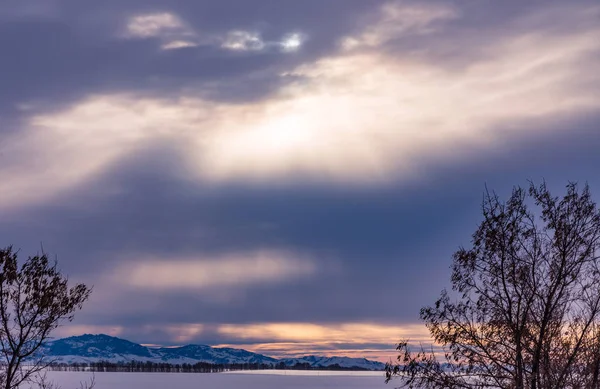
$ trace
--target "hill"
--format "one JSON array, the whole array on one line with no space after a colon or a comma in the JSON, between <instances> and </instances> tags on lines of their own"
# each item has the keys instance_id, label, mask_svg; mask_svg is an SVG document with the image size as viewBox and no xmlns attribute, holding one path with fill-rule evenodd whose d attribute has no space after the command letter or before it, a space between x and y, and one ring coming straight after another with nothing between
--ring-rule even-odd
<instances>
[{"instance_id":1,"label":"hill","mask_svg":"<svg viewBox=\"0 0 600 389\"><path fill-rule=\"evenodd\" d=\"M371 370L383 370L385 365L380 362L372 361L362 358L338 357L328 357L311 355L297 358L278 359L241 349L229 348L218 348L205 345L196 345L192 344L176 347L151 348L123 339L102 334L96 335L86 334L82 335L55 340L48 343L41 351L43 355L56 362L71 363L86 363L104 361L115 363L133 361L178 364L204 362L214 364L264 364L274 366L282 362L287 366L294 366L298 364L304 364L313 368L325 368L333 366L338 366L342 368L351 368Z\"/></svg>"}]
</instances>

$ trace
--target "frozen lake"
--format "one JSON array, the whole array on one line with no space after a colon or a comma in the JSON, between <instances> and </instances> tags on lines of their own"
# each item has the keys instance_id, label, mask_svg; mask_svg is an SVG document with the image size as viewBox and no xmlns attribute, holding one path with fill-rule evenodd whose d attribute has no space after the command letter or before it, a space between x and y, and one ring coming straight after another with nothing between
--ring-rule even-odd
<instances>
[{"instance_id":1,"label":"frozen lake","mask_svg":"<svg viewBox=\"0 0 600 389\"><path fill-rule=\"evenodd\" d=\"M260 372L241 372L205 374L193 373L95 373L96 384L95 389L134 389L138 388L151 389L195 389L199 388L222 389L328 389L336 388L353 389L390 389L394 388L394 383L384 384L384 372L342 372L292 371L264 371ZM80 382L90 378L92 374L81 372L48 372L48 378L53 380L64 389L76 389Z\"/></svg>"}]
</instances>

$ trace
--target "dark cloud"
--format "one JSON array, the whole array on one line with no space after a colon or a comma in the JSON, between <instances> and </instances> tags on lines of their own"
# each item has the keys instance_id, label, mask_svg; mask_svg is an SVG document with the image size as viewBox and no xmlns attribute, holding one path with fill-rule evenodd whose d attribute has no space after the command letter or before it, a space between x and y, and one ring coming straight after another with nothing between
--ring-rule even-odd
<instances>
[{"instance_id":1,"label":"dark cloud","mask_svg":"<svg viewBox=\"0 0 600 389\"><path fill-rule=\"evenodd\" d=\"M374 321L389 323L406 323L416 321L419 307L432 302L446 284L452 252L460 245L468 245L479 216L479 205L485 184L505 195L516 185L527 185L527 179L546 179L557 192L570 180L589 180L593 190L598 183L594 168L598 163L597 148L600 144L597 115L555 124L556 129L571 128L567 135L523 138L519 143L507 140L505 147L494 155L470 155L452 165L430 165L423 168L423 177L418 181L365 188L304 183L215 185L179 178L180 162L164 145L121 161L103 176L72 192L56 202L14 214L0 225L1 236L30 252L42 241L47 249L58 254L63 267L75 277L99 282L95 291L99 298L109 291L95 276L118 265L125 256L170 258L215 256L231 252L246 252L266 248L282 248L310 255L326 268L328 264L339 263L341 272L327 272L308 279L214 291L126 291L127 298L112 307L90 305L82 315L86 322L100 325L119 324L132 328L151 323L191 323L316 322L324 323Z\"/></svg>"},{"instance_id":2,"label":"dark cloud","mask_svg":"<svg viewBox=\"0 0 600 389\"><path fill-rule=\"evenodd\" d=\"M377 10L384 1L332 0L324 2L315 0L303 1L193 1L183 0L166 3L157 1L106 1L94 3L73 1L35 2L28 6L10 7L0 12L0 44L3 59L0 63L0 114L3 118L22 117L23 113L18 106L26 103L36 110L45 111L62 107L90 94L121 92L149 94L163 98L175 97L183 90L224 101L245 101L263 98L288 80L279 76L282 71L331 53L337 46L341 37L357 31L376 20ZM308 39L300 52L288 55L272 50L262 53L231 53L206 44L199 47L162 51L157 38L137 39L124 39L120 36L129 16L168 11L179 16L202 36L224 34L233 29L259 30L267 41L279 40L286 33L297 31L305 33ZM462 3L453 5L462 11L459 19L444 22L454 25L451 33L420 36L410 35L393 43L399 55L406 56L415 53L447 59L446 66L450 66L454 59L468 60L468 50L478 51L512 19L522 15L528 9L543 6L534 2L526 5L508 2L493 6L495 12L490 12L490 4L477 2ZM4 125L1 130L14 129L18 126ZM553 23L554 29L563 24Z\"/></svg>"},{"instance_id":3,"label":"dark cloud","mask_svg":"<svg viewBox=\"0 0 600 389\"><path fill-rule=\"evenodd\" d=\"M282 71L324 55L336 45L339 37L353 29L353 22L359 13L375 10L380 2L338 1L274 2L265 0L249 2L236 0L223 2L205 1L185 1L169 2L168 7L162 2L116 2L86 3L65 1L48 4L35 3L19 12L0 14L0 45L3 59L0 63L0 115L4 118L23 117L20 105L30 104L30 111L46 111L63 107L90 94L113 93L123 92L157 96L161 98L175 97L182 91L224 101L247 101L265 97L276 87L290 80L279 76ZM309 39L299 53L284 54L276 50L261 52L233 53L208 44L197 47L174 50L160 50L159 38L123 39L122 33L128 18L136 15L156 12L170 12L179 16L202 36L226 33L233 29L255 29L263 33L265 40L279 40L284 34L296 31L305 32ZM15 129L17 126L3 126L2 130Z\"/></svg>"},{"instance_id":4,"label":"dark cloud","mask_svg":"<svg viewBox=\"0 0 600 389\"><path fill-rule=\"evenodd\" d=\"M506 196L513 185L546 179L557 192L569 180L590 181L593 193L600 193L597 175L600 119L597 115L559 120L542 131L523 131L524 136L498 139L498 152L458 149L453 164L432 157L418 165L421 175L412 181L397 181L369 186L329 184L297 178L258 184L239 181L220 184L186 178L179 151L166 142L136 151L52 201L0 214L0 244L13 244L25 254L37 252L41 246L58 256L61 267L74 278L97 284L91 304L78 316L77 323L126 326L123 336L139 341L171 343L172 334L159 326L171 323L206 323L208 328L194 340L210 344L233 341L217 332L218 323L309 322L317 323L370 322L393 324L416 322L420 306L431 303L447 283L451 254L460 245L467 245L479 218L479 205L485 184ZM331 53L339 38L360 28L361 15L373 13L381 2L355 0L265 1L230 0L226 1L173 1L168 3L155 1L51 2L42 13L32 8L10 14L0 12L0 134L19 130L32 111L61 109L89 94L123 92L169 98L196 91L217 100L249 101L263 98L287 80L278 76L280 71ZM166 258L213 257L232 252L250 252L272 247L313 257L324 270L310 278L224 290L197 291L113 290L102 276L122 263L151 257ZM258 53L231 53L207 44L192 48L161 52L159 39L120 39L115 34L130 15L163 11L174 12L200 33L221 34L233 29L258 29L266 40L276 40L289 31L304 31L309 39L301 52L285 55L275 50ZM504 22L525 11L515 2L490 2L456 2L464 11L461 20L448 21L464 36L486 25L501 29ZM469 62L468 51L482 47L455 40L450 47L437 35L391 42L389 48L400 54L439 38L427 55ZM143 325L158 326L141 333ZM364 344L364 348L379 348L379 344ZM543 7L539 1L525 7Z\"/></svg>"}]
</instances>

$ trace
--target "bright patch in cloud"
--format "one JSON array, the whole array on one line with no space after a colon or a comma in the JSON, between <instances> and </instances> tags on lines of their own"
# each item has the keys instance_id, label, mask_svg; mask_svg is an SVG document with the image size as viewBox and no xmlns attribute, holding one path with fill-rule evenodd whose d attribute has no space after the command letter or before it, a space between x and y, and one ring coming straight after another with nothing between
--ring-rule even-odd
<instances>
[{"instance_id":1,"label":"bright patch in cloud","mask_svg":"<svg viewBox=\"0 0 600 389\"><path fill-rule=\"evenodd\" d=\"M423 339L428 339L429 335L425 327L421 325L397 326L389 326L374 324L352 323L329 325L324 325L305 323L261 323L259 324L221 325L218 329L218 333L238 339L269 340L292 342L312 342L317 343L321 342L342 343L386 343L404 337Z\"/></svg>"},{"instance_id":2,"label":"bright patch in cloud","mask_svg":"<svg viewBox=\"0 0 600 389\"><path fill-rule=\"evenodd\" d=\"M129 36L142 38L153 37L158 37L167 34L187 32L187 28L184 22L177 16L171 13L166 12L160 13L133 16L127 23L127 31Z\"/></svg>"},{"instance_id":3,"label":"bright patch in cloud","mask_svg":"<svg viewBox=\"0 0 600 389\"><path fill-rule=\"evenodd\" d=\"M152 289L194 289L198 290L243 287L251 285L282 282L287 280L307 277L317 273L317 265L310 258L302 258L290 253L278 251L262 251L253 253L232 254L214 258L191 258L183 260L146 260L124 265L116 271L114 277L118 282L135 288Z\"/></svg>"},{"instance_id":4,"label":"bright patch in cloud","mask_svg":"<svg viewBox=\"0 0 600 389\"><path fill-rule=\"evenodd\" d=\"M0 178L7 181L0 182L0 192L2 196L1 208L52 198L63 190L72 187L96 174L99 174L116 159L161 138L182 136L188 130L179 126L174 130L169 126L184 115L194 112L187 120L196 120L204 114L198 109L185 113L179 105L164 105L159 101L140 100L136 103L136 98L121 96L96 96L78 104L68 111L57 114L33 116L30 121L30 127L26 130L2 139L3 163L0 167ZM36 156L22 160L20 156ZM145 115L152 110L152 116Z\"/></svg>"},{"instance_id":5,"label":"bright patch in cloud","mask_svg":"<svg viewBox=\"0 0 600 389\"><path fill-rule=\"evenodd\" d=\"M125 35L128 38L156 38L162 42L161 49L168 50L179 49L189 47L195 47L199 45L199 41L198 34L179 17L171 13L166 12L160 13L140 15L132 17L128 20Z\"/></svg>"},{"instance_id":6,"label":"bright patch in cloud","mask_svg":"<svg viewBox=\"0 0 600 389\"><path fill-rule=\"evenodd\" d=\"M162 43L160 47L164 50L170 50L191 47L196 47L201 44L218 46L226 50L248 52L255 52L264 50L271 47L277 46L284 52L292 52L298 50L304 41L303 35L298 33L292 33L285 35L280 42L265 41L259 32L243 30L232 30L222 36L208 33L200 33L186 23L177 15L167 12L160 13L139 15L130 18L127 22L125 36L129 38L158 38Z\"/></svg>"},{"instance_id":7,"label":"bright patch in cloud","mask_svg":"<svg viewBox=\"0 0 600 389\"><path fill-rule=\"evenodd\" d=\"M228 50L237 51L261 51L270 48L277 47L283 52L293 52L298 50L303 44L305 39L303 34L297 33L291 33L284 36L281 40L276 42L263 40L260 33L241 30L235 30L228 33L222 40L221 47Z\"/></svg>"},{"instance_id":8,"label":"bright patch in cloud","mask_svg":"<svg viewBox=\"0 0 600 389\"><path fill-rule=\"evenodd\" d=\"M287 34L281 41L280 44L282 50L286 52L291 52L296 51L302 46L304 39L303 35L298 33Z\"/></svg>"},{"instance_id":9,"label":"bright patch in cloud","mask_svg":"<svg viewBox=\"0 0 600 389\"><path fill-rule=\"evenodd\" d=\"M197 47L198 45L197 43L189 41L175 40L177 41L172 41L161 46L162 49L167 50L177 49L189 47Z\"/></svg>"},{"instance_id":10,"label":"bright patch in cloud","mask_svg":"<svg viewBox=\"0 0 600 389\"><path fill-rule=\"evenodd\" d=\"M587 53L600 47L600 29L558 37L543 33L508 38L490 46L485 58L474 62L470 67L458 70L447 70L437 64L390 58L384 54L362 53L331 57L299 68L293 73L303 80L282 90L279 97L260 106L250 106L230 111L230 117L211 138L204 138L201 142L207 153L196 162L204 175L216 180L285 178L297 173L319 178L358 182L410 178L417 174L419 162L430 157L450 160L458 157L462 148L497 148L497 139L505 140L522 134L510 130L518 123L528 123L529 131L542 131L547 122L560 116L597 109L600 103L593 88L586 87L600 82L600 76L595 70L598 61ZM531 120L538 120L532 127Z\"/></svg>"},{"instance_id":11,"label":"bright patch in cloud","mask_svg":"<svg viewBox=\"0 0 600 389\"><path fill-rule=\"evenodd\" d=\"M255 32L243 31L239 30L229 32L222 42L221 47L229 50L240 51L256 51L264 49L265 44L259 34Z\"/></svg>"}]
</instances>

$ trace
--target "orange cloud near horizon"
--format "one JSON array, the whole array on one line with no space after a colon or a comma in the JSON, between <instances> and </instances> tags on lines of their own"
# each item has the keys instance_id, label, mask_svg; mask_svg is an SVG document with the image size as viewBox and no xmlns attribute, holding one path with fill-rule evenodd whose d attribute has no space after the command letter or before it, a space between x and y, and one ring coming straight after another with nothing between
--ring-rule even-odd
<instances>
[{"instance_id":1,"label":"orange cloud near horizon","mask_svg":"<svg viewBox=\"0 0 600 389\"><path fill-rule=\"evenodd\" d=\"M386 325L370 323L317 324L307 323L262 323L260 324L221 324L216 327L217 333L229 341L210 345L214 347L224 347L239 348L277 358L292 358L310 355L357 357L386 362L396 358L395 344L401 339L408 339L414 342L431 343L427 330L422 324L398 325ZM193 343L200 339L208 326L201 323L176 323L162 326L157 325L145 326L136 330L139 336L159 329L169 335L170 345L156 343L154 339L146 339L141 343L153 347L169 347ZM124 326L69 325L58 329L55 334L60 337L75 336L85 333L104 333L113 336L126 338L128 333L134 332Z\"/></svg>"}]
</instances>

